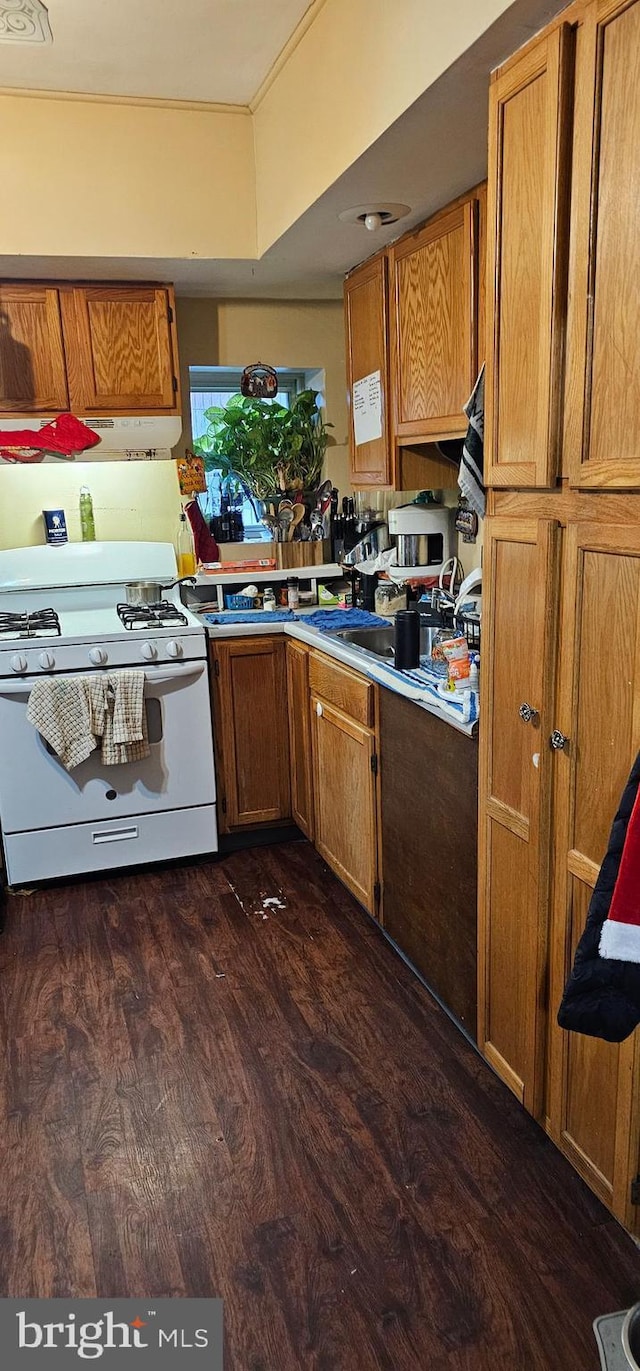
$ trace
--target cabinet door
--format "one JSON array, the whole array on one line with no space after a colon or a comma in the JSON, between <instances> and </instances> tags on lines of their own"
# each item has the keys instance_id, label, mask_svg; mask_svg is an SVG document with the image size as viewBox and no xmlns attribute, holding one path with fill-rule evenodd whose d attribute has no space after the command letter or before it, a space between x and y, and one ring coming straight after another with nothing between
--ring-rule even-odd
<instances>
[{"instance_id":1,"label":"cabinet door","mask_svg":"<svg viewBox=\"0 0 640 1371\"><path fill-rule=\"evenodd\" d=\"M368 912L374 913L377 875L377 837L376 786L372 760L375 754L375 737L373 733L313 694L311 704L315 821L315 842L317 849L338 876L352 892Z\"/></svg>"},{"instance_id":2,"label":"cabinet door","mask_svg":"<svg viewBox=\"0 0 640 1371\"><path fill-rule=\"evenodd\" d=\"M566 24L542 38L490 85L487 292L488 335L485 386L485 482L494 486L553 486L559 469L563 326L566 290L568 159L570 126L569 103L571 92L571 32Z\"/></svg>"},{"instance_id":3,"label":"cabinet door","mask_svg":"<svg viewBox=\"0 0 640 1371\"><path fill-rule=\"evenodd\" d=\"M2 285L0 289L0 413L32 413L68 410L68 397L58 291L54 288L20 285Z\"/></svg>"},{"instance_id":4,"label":"cabinet door","mask_svg":"<svg viewBox=\"0 0 640 1371\"><path fill-rule=\"evenodd\" d=\"M480 734L479 896L479 959L478 1014L479 1044L492 1065L529 1111L538 1116L543 1108L547 940L549 888L551 753L548 742L553 711L557 530L551 520L495 519L488 520L485 536L485 614L483 618L483 703Z\"/></svg>"},{"instance_id":5,"label":"cabinet door","mask_svg":"<svg viewBox=\"0 0 640 1371\"><path fill-rule=\"evenodd\" d=\"M467 422L463 410L476 378L477 202L474 198L428 222L419 232L407 236L390 250L392 342L392 382L395 436L401 441L423 438L432 441L466 434Z\"/></svg>"},{"instance_id":6,"label":"cabinet door","mask_svg":"<svg viewBox=\"0 0 640 1371\"><path fill-rule=\"evenodd\" d=\"M214 729L216 737L218 765L223 771L221 788L226 807L226 828L249 826L288 819L291 815L289 769L289 748L284 640L268 638L240 639L213 644L212 653L217 683Z\"/></svg>"},{"instance_id":7,"label":"cabinet door","mask_svg":"<svg viewBox=\"0 0 640 1371\"><path fill-rule=\"evenodd\" d=\"M638 423L638 400L640 388L640 352L638 348L638 281L640 277L640 157L640 0L595 0L586 9L578 53L574 147L571 277L572 314L569 341L569 390L566 437L570 484L587 488L640 487L640 427Z\"/></svg>"},{"instance_id":8,"label":"cabinet door","mask_svg":"<svg viewBox=\"0 0 640 1371\"><path fill-rule=\"evenodd\" d=\"M293 819L309 839L313 841L313 804L309 674L309 649L303 644L290 639L286 645L289 731L291 770L291 806Z\"/></svg>"},{"instance_id":9,"label":"cabinet door","mask_svg":"<svg viewBox=\"0 0 640 1371\"><path fill-rule=\"evenodd\" d=\"M344 294L351 473L352 487L389 487L393 485L393 470L388 403L388 298L386 254L381 254L351 273L344 283ZM379 380L381 403L380 435L357 444L354 421L354 383L377 373Z\"/></svg>"},{"instance_id":10,"label":"cabinet door","mask_svg":"<svg viewBox=\"0 0 640 1371\"><path fill-rule=\"evenodd\" d=\"M79 411L98 413L172 412L178 408L177 364L172 344L173 308L168 288L96 286L75 288L62 294L63 317L72 407Z\"/></svg>"},{"instance_id":11,"label":"cabinet door","mask_svg":"<svg viewBox=\"0 0 640 1371\"><path fill-rule=\"evenodd\" d=\"M610 829L632 763L640 747L640 529L585 524L570 526L566 536L558 702L553 724L569 741L555 754L557 807L551 995L553 1020L549 1109L551 1135L589 1183L625 1224L632 1226L638 1219L630 1204L630 1182L637 1169L638 1141L638 1034L619 1046L558 1029L555 1016L584 924L591 895L607 845Z\"/></svg>"}]
</instances>

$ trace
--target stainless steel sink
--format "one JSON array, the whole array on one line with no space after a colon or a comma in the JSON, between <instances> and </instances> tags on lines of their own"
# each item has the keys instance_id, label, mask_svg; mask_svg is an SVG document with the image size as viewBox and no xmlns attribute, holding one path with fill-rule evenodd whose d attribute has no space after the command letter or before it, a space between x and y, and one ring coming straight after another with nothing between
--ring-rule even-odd
<instances>
[{"instance_id":1,"label":"stainless steel sink","mask_svg":"<svg viewBox=\"0 0 640 1371\"><path fill-rule=\"evenodd\" d=\"M380 659L393 660L394 654L395 630L391 623L388 627L357 628L340 630L335 636L352 646ZM420 646L421 656L429 656L434 635L439 630L428 627L421 627L421 641Z\"/></svg>"}]
</instances>

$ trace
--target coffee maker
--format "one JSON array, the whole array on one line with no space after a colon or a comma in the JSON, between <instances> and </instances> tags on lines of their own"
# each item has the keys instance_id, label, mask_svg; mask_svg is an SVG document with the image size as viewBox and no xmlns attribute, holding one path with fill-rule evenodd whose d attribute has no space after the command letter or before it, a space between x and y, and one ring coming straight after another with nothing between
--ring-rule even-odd
<instances>
[{"instance_id":1,"label":"coffee maker","mask_svg":"<svg viewBox=\"0 0 640 1371\"><path fill-rule=\"evenodd\" d=\"M454 515L455 511L444 506L432 504L409 504L390 509L388 515L389 532L396 545L397 555L397 568L393 570L406 571L408 580L412 575L426 575L437 577L445 564L453 554Z\"/></svg>"}]
</instances>

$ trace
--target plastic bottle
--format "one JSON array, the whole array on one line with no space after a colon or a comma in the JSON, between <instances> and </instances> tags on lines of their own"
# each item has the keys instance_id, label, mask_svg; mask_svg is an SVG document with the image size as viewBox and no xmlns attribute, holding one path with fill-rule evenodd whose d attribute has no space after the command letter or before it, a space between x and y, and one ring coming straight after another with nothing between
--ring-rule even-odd
<instances>
[{"instance_id":1,"label":"plastic bottle","mask_svg":"<svg viewBox=\"0 0 640 1371\"><path fill-rule=\"evenodd\" d=\"M87 486L83 486L80 490L79 509L80 513L81 533L82 541L95 541L96 536L92 497Z\"/></svg>"},{"instance_id":2,"label":"plastic bottle","mask_svg":"<svg viewBox=\"0 0 640 1371\"><path fill-rule=\"evenodd\" d=\"M290 577L287 581L287 600L288 608L295 611L299 608L299 577Z\"/></svg>"},{"instance_id":3,"label":"plastic bottle","mask_svg":"<svg viewBox=\"0 0 640 1371\"><path fill-rule=\"evenodd\" d=\"M196 568L196 559L191 528L183 508L181 512L176 542L176 546L178 569L178 577L194 575Z\"/></svg>"},{"instance_id":4,"label":"plastic bottle","mask_svg":"<svg viewBox=\"0 0 640 1371\"><path fill-rule=\"evenodd\" d=\"M472 653L471 658L469 676L469 686L470 690L477 692L479 691L479 655L476 653Z\"/></svg>"}]
</instances>

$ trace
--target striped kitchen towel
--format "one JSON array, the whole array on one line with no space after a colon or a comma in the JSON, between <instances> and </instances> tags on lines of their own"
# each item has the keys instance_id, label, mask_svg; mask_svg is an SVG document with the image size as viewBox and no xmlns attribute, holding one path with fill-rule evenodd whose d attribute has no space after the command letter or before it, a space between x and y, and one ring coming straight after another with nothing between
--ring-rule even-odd
<instances>
[{"instance_id":1,"label":"striped kitchen towel","mask_svg":"<svg viewBox=\"0 0 640 1371\"><path fill-rule=\"evenodd\" d=\"M486 504L483 469L484 465L484 391L485 367L484 362L472 393L464 409L469 422L460 463L458 483L462 496L479 517L484 517Z\"/></svg>"}]
</instances>

